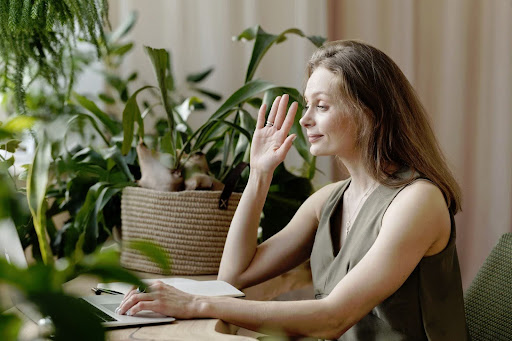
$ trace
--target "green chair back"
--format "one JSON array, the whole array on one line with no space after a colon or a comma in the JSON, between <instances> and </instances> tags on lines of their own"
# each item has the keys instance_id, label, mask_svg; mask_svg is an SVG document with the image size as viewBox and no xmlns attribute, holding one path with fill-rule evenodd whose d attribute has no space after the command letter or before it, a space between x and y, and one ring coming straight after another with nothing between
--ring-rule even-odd
<instances>
[{"instance_id":1,"label":"green chair back","mask_svg":"<svg viewBox=\"0 0 512 341\"><path fill-rule=\"evenodd\" d=\"M512 340L512 233L507 233L502 236L485 261L465 294L465 308L467 323L472 341L489 340L495 341L506 340Z\"/></svg>"}]
</instances>

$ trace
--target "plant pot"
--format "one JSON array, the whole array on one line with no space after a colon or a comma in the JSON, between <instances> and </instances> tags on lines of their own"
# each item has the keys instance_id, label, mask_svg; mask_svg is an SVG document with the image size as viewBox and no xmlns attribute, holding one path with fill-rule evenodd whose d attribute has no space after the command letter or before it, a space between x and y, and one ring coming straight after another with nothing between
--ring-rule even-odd
<instances>
[{"instance_id":1,"label":"plant pot","mask_svg":"<svg viewBox=\"0 0 512 341\"><path fill-rule=\"evenodd\" d=\"M123 190L121 203L122 235L123 244L130 241L143 239L152 241L162 247L169 255L173 275L184 275L217 274L228 230L233 216L240 199L242 193L232 193L226 209L219 209L219 201L222 191L199 191L163 192L137 187L128 187ZM121 254L121 265L129 269L159 274L163 273L159 267L137 251L123 247Z\"/></svg>"}]
</instances>

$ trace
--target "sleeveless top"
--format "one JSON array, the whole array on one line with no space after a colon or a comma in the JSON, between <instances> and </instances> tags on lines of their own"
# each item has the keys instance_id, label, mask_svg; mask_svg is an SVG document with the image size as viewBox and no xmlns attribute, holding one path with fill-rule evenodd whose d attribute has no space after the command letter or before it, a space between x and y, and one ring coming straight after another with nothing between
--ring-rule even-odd
<instances>
[{"instance_id":1,"label":"sleeveless top","mask_svg":"<svg viewBox=\"0 0 512 341\"><path fill-rule=\"evenodd\" d=\"M458 341L469 340L465 317L460 271L455 242L455 223L451 213L451 233L449 241L444 250L437 254L423 258L400 288L371 311L337 340L352 340L409 340ZM316 300L326 297L343 277L362 259L374 243L380 231L383 215L397 194L405 187L393 188L382 185L378 186L367 199L353 223L352 227L339 252L335 256L332 242L331 225L338 229L341 225L342 197L350 182L349 178L335 188L324 205L311 254L311 264L313 283Z\"/></svg>"}]
</instances>

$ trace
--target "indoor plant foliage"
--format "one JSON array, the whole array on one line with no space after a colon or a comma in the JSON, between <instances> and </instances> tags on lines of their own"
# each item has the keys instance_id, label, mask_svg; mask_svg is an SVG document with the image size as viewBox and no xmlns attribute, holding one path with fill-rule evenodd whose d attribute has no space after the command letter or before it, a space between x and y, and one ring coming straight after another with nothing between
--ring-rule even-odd
<instances>
[{"instance_id":1,"label":"indoor plant foliage","mask_svg":"<svg viewBox=\"0 0 512 341\"><path fill-rule=\"evenodd\" d=\"M155 150L167 155L169 172L166 172L150 154L148 149L143 146L144 134L143 116L147 113L141 114L136 98L138 93L151 87L147 86L136 91L129 100L123 114L123 125L124 131L123 152L127 153L133 145L135 122L138 126L135 141L140 141L138 149L142 172L141 186L155 189L175 191L195 188L186 184L187 180L197 174L193 172L210 173L216 180L223 181L228 173L240 163L249 161L249 145L255 125L255 119L244 106L248 104L257 108L264 102L270 103L275 96L288 93L292 99L299 103L299 112L292 131L298 135L295 145L307 165L305 174L310 180L314 175L315 167L314 160L307 151L307 144L298 122L303 102L302 97L296 89L278 86L262 80L252 80L255 72L264 55L272 45L286 41L286 34L295 34L305 37L318 47L325 39L318 37L309 37L297 29L289 29L278 35L269 34L258 26L247 29L235 38L239 40L254 40L252 56L248 67L244 85L228 98L206 121L201 127L194 131L187 125L186 119L196 104L202 103L195 97L188 98L179 105L169 98L173 85L169 54L166 50L144 47L153 64L160 95L159 105L163 107L166 114L168 126L165 133L157 139L152 139ZM209 181L210 187L216 189L216 181ZM153 185L145 179L158 179ZM264 94L263 100L257 96ZM199 186L199 190L207 187Z\"/></svg>"},{"instance_id":2,"label":"indoor plant foliage","mask_svg":"<svg viewBox=\"0 0 512 341\"><path fill-rule=\"evenodd\" d=\"M101 48L101 42L104 37L103 27L108 21L108 0L92 0L88 1L74 0L32 0L28 1L14 0L0 0L0 67L2 74L0 81L0 91L4 91L8 88L15 91L17 105L20 110L24 111L25 89L34 79L44 79L55 89L67 85L68 89L72 89L74 76L73 64L69 62L73 52L72 48L78 39L90 42L96 47L99 55Z\"/></svg>"},{"instance_id":3,"label":"indoor plant foliage","mask_svg":"<svg viewBox=\"0 0 512 341\"><path fill-rule=\"evenodd\" d=\"M255 126L255 120L249 110L257 108L264 102L269 111L274 98L285 93L290 94L291 100L299 103L298 112L292 130L297 136L294 145L304 161L303 173L299 176L292 174L282 165L276 170L264 209L261 224L263 228L263 239L267 239L285 226L300 205L312 192L311 180L315 173L315 158L309 153L306 140L299 123L303 106L302 96L297 89L278 86L263 80L253 78L257 68L265 54L271 46L285 41L287 35L294 34L304 37L316 46L320 46L325 39L314 36L307 36L299 29L288 29L276 35L265 32L261 27L255 26L247 29L234 39L239 40L254 41L251 58L248 66L244 85L233 93L206 121L201 127L193 132L186 123L186 118L196 102L196 98L189 98L180 105L174 105L169 99L169 81L172 77L168 52L162 49L145 48L153 64L161 97L160 103L165 110L168 125L164 134L157 139L153 139L153 149L159 152L161 158L168 160L164 167L158 161L158 157L151 157L149 150L140 143L138 149L142 172L142 180L138 185L160 190L175 190L192 189L200 182L196 172L200 168L201 178L209 176L221 182L240 162L249 162L250 143ZM123 112L123 123L124 131L123 150L128 151L135 141L144 141L143 117L137 105L136 91ZM207 186L199 186L200 189L218 189L217 181L206 181ZM208 167L198 167L197 163L189 160L199 160L202 165L207 163ZM134 140L133 132L137 122L138 130ZM243 189L246 179L242 179L239 189ZM146 178L157 180L152 183L145 181Z\"/></svg>"}]
</instances>

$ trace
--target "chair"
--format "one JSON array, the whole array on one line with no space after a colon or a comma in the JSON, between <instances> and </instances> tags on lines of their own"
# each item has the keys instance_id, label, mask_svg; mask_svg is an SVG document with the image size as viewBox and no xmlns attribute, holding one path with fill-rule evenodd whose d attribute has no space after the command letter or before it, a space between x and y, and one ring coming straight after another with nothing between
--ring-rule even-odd
<instances>
[{"instance_id":1,"label":"chair","mask_svg":"<svg viewBox=\"0 0 512 341\"><path fill-rule=\"evenodd\" d=\"M512 340L512 233L507 233L502 236L485 261L470 286L467 290L464 296L466 317L467 323L472 341L489 340L497 341L502 340Z\"/></svg>"}]
</instances>

